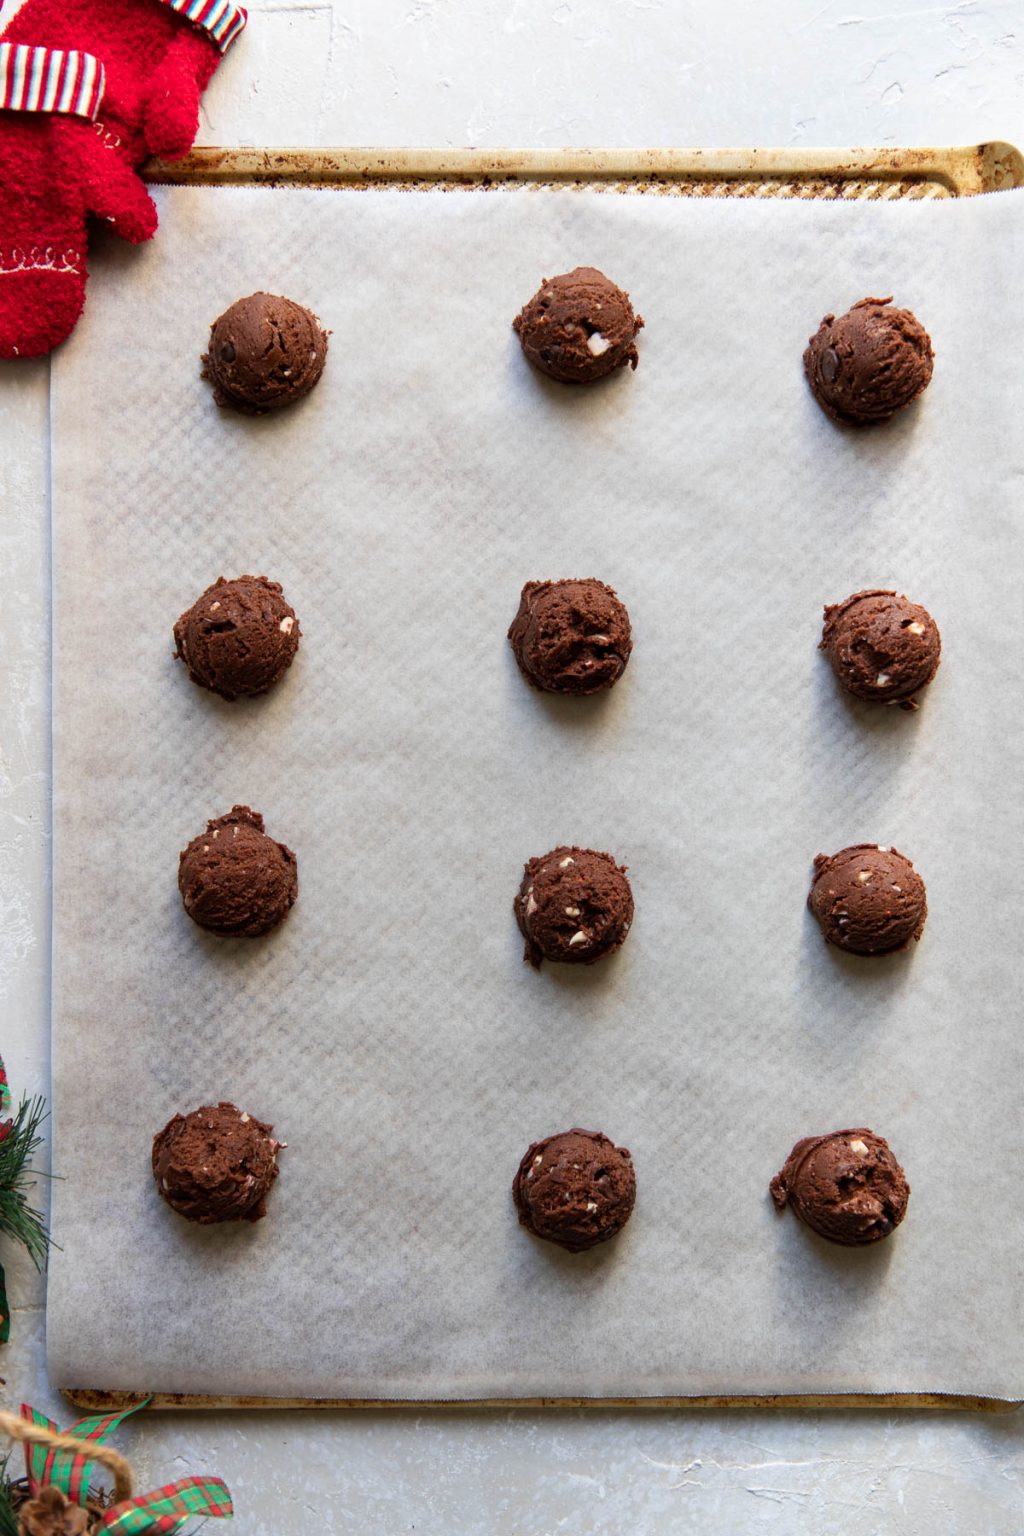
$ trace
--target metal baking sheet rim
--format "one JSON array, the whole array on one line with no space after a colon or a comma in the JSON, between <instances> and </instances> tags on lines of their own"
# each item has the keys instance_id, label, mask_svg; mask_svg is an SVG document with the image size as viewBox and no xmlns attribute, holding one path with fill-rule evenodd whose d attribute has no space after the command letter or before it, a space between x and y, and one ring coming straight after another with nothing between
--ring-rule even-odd
<instances>
[{"instance_id":1,"label":"metal baking sheet rim","mask_svg":"<svg viewBox=\"0 0 1024 1536\"><path fill-rule=\"evenodd\" d=\"M497 188L575 187L641 194L849 199L938 198L969 196L1024 186L1024 155L1012 144L994 141L972 146L928 148L832 149L578 149L244 148L203 147L174 162L149 161L142 172L150 182L177 185L296 185L370 190L383 185L415 190L482 190Z\"/></svg>"},{"instance_id":2,"label":"metal baking sheet rim","mask_svg":"<svg viewBox=\"0 0 1024 1536\"><path fill-rule=\"evenodd\" d=\"M1010 1413L1021 1407L1020 1401L941 1393L850 1393L842 1394L671 1396L628 1398L547 1397L459 1399L408 1399L286 1398L127 1392L63 1388L62 1393L76 1407L89 1412L113 1413L144 1404L152 1411L293 1410L480 1411L594 1409L662 1410L781 1409L792 1411L816 1411L842 1409L927 1410L994 1413Z\"/></svg>"},{"instance_id":3,"label":"metal baking sheet rim","mask_svg":"<svg viewBox=\"0 0 1024 1536\"><path fill-rule=\"evenodd\" d=\"M149 161L142 174L152 183L182 185L293 185L368 189L383 185L418 190L483 190L496 187L597 187L616 192L657 192L691 196L776 196L822 198L905 198L970 196L1024 186L1024 154L1011 144L994 142L958 148L861 150L508 150L200 148L175 162ZM1018 1401L941 1393L751 1394L616 1398L548 1397L459 1399L312 1399L156 1393L148 1397L151 1410L387 1409L392 1410L690 1409L767 1408L812 1411L828 1409L919 1409L1000 1413L1018 1409ZM148 1394L63 1387L63 1395L85 1411L110 1412L141 1404Z\"/></svg>"}]
</instances>

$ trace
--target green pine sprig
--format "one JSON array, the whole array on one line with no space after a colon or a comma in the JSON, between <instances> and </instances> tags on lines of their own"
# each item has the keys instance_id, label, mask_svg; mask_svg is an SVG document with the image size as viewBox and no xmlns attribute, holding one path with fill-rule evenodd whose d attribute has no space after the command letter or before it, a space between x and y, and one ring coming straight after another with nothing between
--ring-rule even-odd
<instances>
[{"instance_id":1,"label":"green pine sprig","mask_svg":"<svg viewBox=\"0 0 1024 1536\"><path fill-rule=\"evenodd\" d=\"M18 1520L12 1495L14 1481L9 1472L10 1451L0 1459L0 1536L19 1536L18 1527Z\"/></svg>"},{"instance_id":2,"label":"green pine sprig","mask_svg":"<svg viewBox=\"0 0 1024 1536\"><path fill-rule=\"evenodd\" d=\"M8 1133L0 1143L0 1233L8 1235L27 1249L37 1269L42 1270L45 1265L49 1244L49 1236L44 1216L30 1204L27 1191L34 1187L34 1180L25 1177L31 1157L43 1141L39 1128L46 1117L45 1101L38 1098L21 1100Z\"/></svg>"}]
</instances>

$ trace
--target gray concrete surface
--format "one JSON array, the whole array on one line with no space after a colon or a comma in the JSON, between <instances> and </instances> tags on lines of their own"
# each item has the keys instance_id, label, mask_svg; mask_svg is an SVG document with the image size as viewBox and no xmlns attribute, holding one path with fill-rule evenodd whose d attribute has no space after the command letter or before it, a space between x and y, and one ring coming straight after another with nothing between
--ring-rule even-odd
<instances>
[{"instance_id":1,"label":"gray concrete surface","mask_svg":"<svg viewBox=\"0 0 1024 1536\"><path fill-rule=\"evenodd\" d=\"M837 145L967 143L996 137L1024 144L1024 8L1018 0L899 7L876 0L777 0L774 5L706 0L250 0L251 26L207 93L201 142L242 144L539 145ZM227 1480L237 1500L236 1528L247 1536L351 1531L362 1536L562 1536L641 1536L691 1532L770 1533L774 1536L1017 1536L1024 1531L1024 1417L910 1413L514 1413L156 1415L124 1430L119 1440L151 1486L187 1472L215 1471ZM48 1089L48 703L49 589L47 364L0 366L0 1045L16 1092ZM5 1405L27 1398L65 1422L73 1415L45 1381L43 1286L16 1257L9 1265L15 1334L0 1356ZM118 1065L112 1060L107 1082L82 1086L108 1114Z\"/></svg>"}]
</instances>

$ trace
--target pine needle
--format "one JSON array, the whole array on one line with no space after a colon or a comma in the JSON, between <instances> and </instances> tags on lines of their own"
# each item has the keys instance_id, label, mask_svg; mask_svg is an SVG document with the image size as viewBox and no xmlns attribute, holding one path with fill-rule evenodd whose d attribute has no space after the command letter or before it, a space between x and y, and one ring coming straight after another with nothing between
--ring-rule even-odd
<instances>
[{"instance_id":1,"label":"pine needle","mask_svg":"<svg viewBox=\"0 0 1024 1536\"><path fill-rule=\"evenodd\" d=\"M46 1261L49 1239L44 1216L30 1205L26 1191L34 1187L34 1180L26 1177L27 1166L33 1154L43 1140L39 1128L46 1116L45 1101L39 1097L32 1099L22 1099L7 1135L0 1143L0 1231L22 1244L28 1251L37 1269L42 1270Z\"/></svg>"},{"instance_id":2,"label":"pine needle","mask_svg":"<svg viewBox=\"0 0 1024 1536\"><path fill-rule=\"evenodd\" d=\"M13 1481L8 1470L11 1452L8 1452L0 1461L0 1536L18 1536L18 1521L11 1495L11 1490Z\"/></svg>"}]
</instances>

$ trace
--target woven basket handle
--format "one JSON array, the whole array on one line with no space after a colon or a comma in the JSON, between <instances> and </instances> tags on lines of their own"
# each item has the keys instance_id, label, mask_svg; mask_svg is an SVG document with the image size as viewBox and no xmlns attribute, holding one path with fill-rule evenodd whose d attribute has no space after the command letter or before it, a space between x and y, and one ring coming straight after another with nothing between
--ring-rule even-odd
<instances>
[{"instance_id":1,"label":"woven basket handle","mask_svg":"<svg viewBox=\"0 0 1024 1536\"><path fill-rule=\"evenodd\" d=\"M116 1449L101 1442L86 1440L46 1429L11 1413L0 1410L0 1431L15 1441L43 1444L55 1450L68 1451L81 1454L91 1461L102 1465L114 1476L116 1502L120 1503L132 1497L133 1477L130 1464Z\"/></svg>"}]
</instances>

